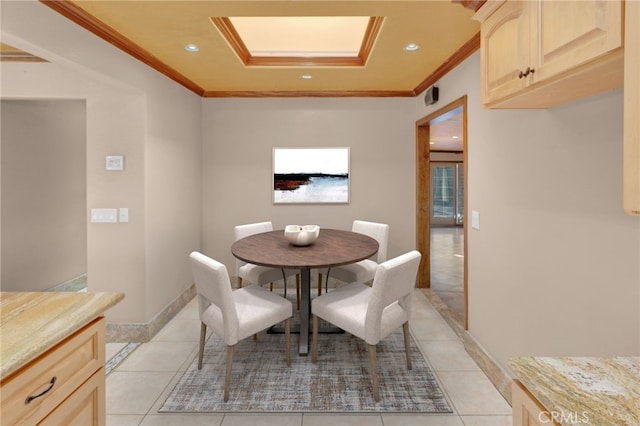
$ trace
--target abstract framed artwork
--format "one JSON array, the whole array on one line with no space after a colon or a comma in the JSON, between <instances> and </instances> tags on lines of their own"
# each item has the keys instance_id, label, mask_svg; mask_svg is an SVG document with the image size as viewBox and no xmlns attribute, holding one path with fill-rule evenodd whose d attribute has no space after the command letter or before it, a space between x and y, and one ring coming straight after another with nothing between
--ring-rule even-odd
<instances>
[{"instance_id":1,"label":"abstract framed artwork","mask_svg":"<svg viewBox=\"0 0 640 426\"><path fill-rule=\"evenodd\" d=\"M273 151L273 204L330 203L336 204L349 203L350 181L349 169L350 159L350 151L348 147L334 148L283 148L275 147Z\"/></svg>"}]
</instances>

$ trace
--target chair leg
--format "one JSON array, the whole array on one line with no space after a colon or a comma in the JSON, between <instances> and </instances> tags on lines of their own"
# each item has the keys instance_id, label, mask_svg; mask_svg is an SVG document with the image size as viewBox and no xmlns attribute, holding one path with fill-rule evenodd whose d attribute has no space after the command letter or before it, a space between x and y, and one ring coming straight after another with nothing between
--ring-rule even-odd
<instances>
[{"instance_id":1,"label":"chair leg","mask_svg":"<svg viewBox=\"0 0 640 426\"><path fill-rule=\"evenodd\" d=\"M238 277L238 288L242 288L242 277Z\"/></svg>"},{"instance_id":2,"label":"chair leg","mask_svg":"<svg viewBox=\"0 0 640 426\"><path fill-rule=\"evenodd\" d=\"M205 343L206 331L207 327L205 323L201 322L200 343L199 348L198 367L199 371L202 367L203 354L204 350Z\"/></svg>"},{"instance_id":3,"label":"chair leg","mask_svg":"<svg viewBox=\"0 0 640 426\"><path fill-rule=\"evenodd\" d=\"M286 319L284 323L285 327L285 343L286 355L286 359L287 367L291 365L290 341L290 319Z\"/></svg>"},{"instance_id":4,"label":"chair leg","mask_svg":"<svg viewBox=\"0 0 640 426\"><path fill-rule=\"evenodd\" d=\"M404 344L405 344L406 360L408 370L412 370L411 352L410 349L410 340L409 325L408 321L403 324Z\"/></svg>"},{"instance_id":5,"label":"chair leg","mask_svg":"<svg viewBox=\"0 0 640 426\"><path fill-rule=\"evenodd\" d=\"M325 283L325 293L328 293L328 285L329 279L331 268L330 266L328 269L326 278Z\"/></svg>"},{"instance_id":6,"label":"chair leg","mask_svg":"<svg viewBox=\"0 0 640 426\"><path fill-rule=\"evenodd\" d=\"M283 283L284 297L286 300L287 294L287 281L284 269L281 269L282 274L283 278Z\"/></svg>"},{"instance_id":7,"label":"chair leg","mask_svg":"<svg viewBox=\"0 0 640 426\"><path fill-rule=\"evenodd\" d=\"M322 273L318 273L318 296L321 295L322 291L322 284L323 278Z\"/></svg>"},{"instance_id":8,"label":"chair leg","mask_svg":"<svg viewBox=\"0 0 640 426\"><path fill-rule=\"evenodd\" d=\"M234 346L230 345L232 346L227 346L227 353L226 372L224 388L224 401L227 402L229 398L229 392L231 377Z\"/></svg>"},{"instance_id":9,"label":"chair leg","mask_svg":"<svg viewBox=\"0 0 640 426\"><path fill-rule=\"evenodd\" d=\"M318 329L318 317L315 315L313 315L313 319L312 346L312 363L316 363L317 361L317 351Z\"/></svg>"},{"instance_id":10,"label":"chair leg","mask_svg":"<svg viewBox=\"0 0 640 426\"><path fill-rule=\"evenodd\" d=\"M369 345L370 353L370 366L373 385L373 394L375 402L379 402L379 387L377 370L376 349L376 345Z\"/></svg>"},{"instance_id":11,"label":"chair leg","mask_svg":"<svg viewBox=\"0 0 640 426\"><path fill-rule=\"evenodd\" d=\"M300 273L296 274L296 293L297 309L299 312L300 308L301 299L300 290Z\"/></svg>"}]
</instances>

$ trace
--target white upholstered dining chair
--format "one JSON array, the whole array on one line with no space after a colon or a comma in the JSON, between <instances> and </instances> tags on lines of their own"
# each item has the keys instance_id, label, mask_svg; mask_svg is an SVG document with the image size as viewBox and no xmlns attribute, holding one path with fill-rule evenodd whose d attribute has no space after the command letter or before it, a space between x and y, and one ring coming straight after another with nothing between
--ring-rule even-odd
<instances>
[{"instance_id":1,"label":"white upholstered dining chair","mask_svg":"<svg viewBox=\"0 0 640 426\"><path fill-rule=\"evenodd\" d=\"M359 282L345 285L312 300L313 327L312 344L312 363L317 362L318 321L322 319L365 341L369 346L374 401L379 401L379 388L376 355L376 345L399 327L403 327L407 368L411 371L410 340L408 323L411 313L411 300L412 292L415 287L417 273L421 257L420 253L414 250L384 262L378 266L371 287Z\"/></svg>"},{"instance_id":2,"label":"white upholstered dining chair","mask_svg":"<svg viewBox=\"0 0 640 426\"><path fill-rule=\"evenodd\" d=\"M387 251L390 225L386 224L358 220L354 220L352 226L352 232L356 232L367 235L375 239L379 245L378 251L372 258L363 260L359 262L331 268L327 271L322 271L326 273L325 292L327 289L329 276L334 279L347 283L357 282L364 283L372 280L379 264L387 260Z\"/></svg>"},{"instance_id":3,"label":"white upholstered dining chair","mask_svg":"<svg viewBox=\"0 0 640 426\"><path fill-rule=\"evenodd\" d=\"M211 328L214 334L222 338L227 346L227 356L224 389L224 401L228 401L232 367L234 347L238 342L267 328L284 321L285 329L285 342L286 360L288 367L291 363L290 348L290 319L293 313L293 308L291 303L282 297L254 284L238 289L232 290L227 269L223 264L199 252L192 252L190 256L192 271L196 287L201 325L201 329L198 362L198 369L202 369L202 364L207 326Z\"/></svg>"},{"instance_id":4,"label":"white upholstered dining chair","mask_svg":"<svg viewBox=\"0 0 640 426\"><path fill-rule=\"evenodd\" d=\"M246 282L263 286L269 283L272 290L274 281L283 280L284 292L285 298L287 294L287 278L291 276L296 276L296 295L298 310L300 306L300 280L298 270L271 268L252 264L236 259L236 275L239 279L239 286L242 287L243 283ZM261 222L234 226L234 241L238 240L254 234L273 231L273 226L271 221Z\"/></svg>"}]
</instances>

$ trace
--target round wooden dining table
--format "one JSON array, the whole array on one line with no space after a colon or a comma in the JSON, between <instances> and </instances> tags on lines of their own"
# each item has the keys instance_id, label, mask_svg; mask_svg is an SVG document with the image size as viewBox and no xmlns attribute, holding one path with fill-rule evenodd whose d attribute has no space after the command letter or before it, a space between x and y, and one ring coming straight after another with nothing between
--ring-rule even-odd
<instances>
[{"instance_id":1,"label":"round wooden dining table","mask_svg":"<svg viewBox=\"0 0 640 426\"><path fill-rule=\"evenodd\" d=\"M231 251L235 257L245 262L267 267L286 269L299 269L301 276L301 291L299 355L307 356L309 348L309 327L311 312L311 304L310 275L311 269L318 269L329 268L357 262L368 258L378 252L379 244L375 239L363 234L349 231L332 229L321 229L315 242L307 246L294 246L285 239L283 230L255 234L236 241L232 244Z\"/></svg>"}]
</instances>

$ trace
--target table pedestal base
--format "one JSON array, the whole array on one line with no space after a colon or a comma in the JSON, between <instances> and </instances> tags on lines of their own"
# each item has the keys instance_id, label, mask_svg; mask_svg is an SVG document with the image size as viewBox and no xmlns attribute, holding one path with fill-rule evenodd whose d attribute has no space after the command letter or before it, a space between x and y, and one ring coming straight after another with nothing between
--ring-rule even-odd
<instances>
[{"instance_id":1,"label":"table pedestal base","mask_svg":"<svg viewBox=\"0 0 640 426\"><path fill-rule=\"evenodd\" d=\"M310 268L303 268L300 270L301 276L301 301L299 314L300 318L299 337L299 355L304 356L308 355L309 351L309 326L311 315L310 278Z\"/></svg>"}]
</instances>

